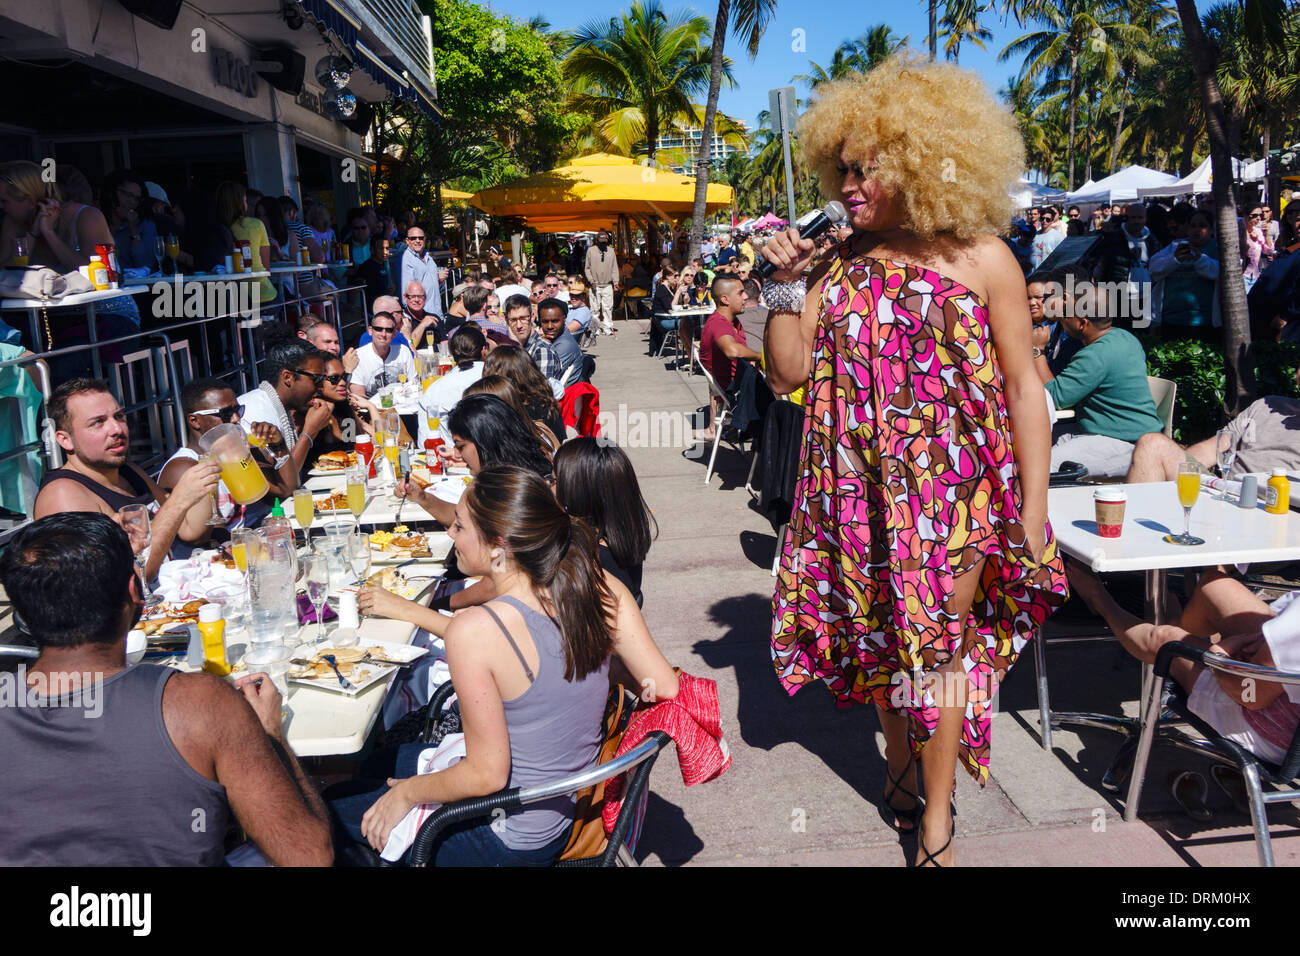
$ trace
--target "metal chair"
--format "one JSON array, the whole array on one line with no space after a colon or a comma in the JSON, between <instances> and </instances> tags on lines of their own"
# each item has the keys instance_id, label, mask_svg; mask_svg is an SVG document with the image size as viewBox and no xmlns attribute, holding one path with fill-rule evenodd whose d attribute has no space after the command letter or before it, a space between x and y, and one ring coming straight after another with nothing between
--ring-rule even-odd
<instances>
[{"instance_id":1,"label":"metal chair","mask_svg":"<svg viewBox=\"0 0 1300 956\"><path fill-rule=\"evenodd\" d=\"M1260 866L1275 866L1266 813L1268 804L1300 802L1300 789L1276 789L1266 793L1262 787L1266 783L1275 788L1295 787L1300 776L1300 728L1296 732L1281 765L1269 763L1232 741L1225 738L1188 709L1186 695L1175 682L1171 693L1166 693L1170 668L1175 658L1183 658L1238 678L1300 686L1300 673L1273 669L1235 660L1179 642L1164 644L1157 655L1147 700L1143 702L1143 723L1133 768L1133 781L1125 819L1136 819L1146 767L1162 712L1170 708L1206 738L1199 740L1179 734L1167 734L1163 739L1183 748L1236 767L1242 774L1248 796Z\"/></svg>"},{"instance_id":2,"label":"metal chair","mask_svg":"<svg viewBox=\"0 0 1300 956\"><path fill-rule=\"evenodd\" d=\"M726 392L719 387L711 373L705 368L699 358L698 344L694 343L691 350L691 362L699 367L706 379L709 388L710 402L715 397L721 400L722 407L713 423L715 437L704 481L706 485L710 484L718 449L724 430L734 411L732 403ZM743 454L743 438L740 443L729 441L730 444Z\"/></svg>"},{"instance_id":3,"label":"metal chair","mask_svg":"<svg viewBox=\"0 0 1300 956\"><path fill-rule=\"evenodd\" d=\"M410 866L426 866L430 862L437 837L446 827L468 820L492 817L495 810L511 810L566 794L575 794L633 770L623 791L620 812L603 850L599 855L582 859L558 861L556 866L638 866L628 847L628 839L638 835L643 800L648 792L648 780L658 754L672 741L663 731L654 731L642 742L621 757L598 765L590 770L542 785L525 789L515 787L484 797L468 798L443 805L425 821L418 832L410 852ZM446 702L455 692L448 681L436 691L429 703L426 733L431 730Z\"/></svg>"}]
</instances>

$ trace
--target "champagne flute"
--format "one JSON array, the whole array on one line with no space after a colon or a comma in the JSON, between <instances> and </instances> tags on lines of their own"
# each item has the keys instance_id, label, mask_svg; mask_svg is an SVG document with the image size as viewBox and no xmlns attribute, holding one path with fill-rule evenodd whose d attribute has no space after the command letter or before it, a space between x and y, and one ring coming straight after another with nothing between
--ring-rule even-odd
<instances>
[{"instance_id":1,"label":"champagne flute","mask_svg":"<svg viewBox=\"0 0 1300 956\"><path fill-rule=\"evenodd\" d=\"M313 643L318 645L324 642L323 608L326 602L330 584L328 556L317 553L309 556L304 560L305 568L304 580L307 595L315 610L317 625L317 637Z\"/></svg>"},{"instance_id":2,"label":"champagne flute","mask_svg":"<svg viewBox=\"0 0 1300 956\"><path fill-rule=\"evenodd\" d=\"M1229 428L1222 428L1216 434L1216 457L1221 477L1228 479L1234 466L1237 453L1237 438ZM1236 500L1225 490L1218 496L1218 500L1231 501Z\"/></svg>"},{"instance_id":3,"label":"champagne flute","mask_svg":"<svg viewBox=\"0 0 1300 956\"><path fill-rule=\"evenodd\" d=\"M208 526L224 526L227 522L220 509L219 502L219 491L223 485L219 482L217 486L209 494L211 513L209 519L204 523ZM210 461L220 461L210 453L201 455L198 459L199 464Z\"/></svg>"},{"instance_id":4,"label":"champagne flute","mask_svg":"<svg viewBox=\"0 0 1300 956\"><path fill-rule=\"evenodd\" d=\"M169 234L166 238L165 243L165 251L172 263L174 273L179 273L179 265L178 258L180 250L179 237L173 234Z\"/></svg>"},{"instance_id":5,"label":"champagne flute","mask_svg":"<svg viewBox=\"0 0 1300 956\"><path fill-rule=\"evenodd\" d=\"M304 545L310 545L310 528L314 519L314 503L311 491L305 488L297 488L293 494L293 500L294 514L303 530L304 536Z\"/></svg>"},{"instance_id":6,"label":"champagne flute","mask_svg":"<svg viewBox=\"0 0 1300 956\"><path fill-rule=\"evenodd\" d=\"M12 262L14 267L26 267L29 263L29 255L30 251L25 237L17 237L14 241L14 254Z\"/></svg>"},{"instance_id":7,"label":"champagne flute","mask_svg":"<svg viewBox=\"0 0 1300 956\"><path fill-rule=\"evenodd\" d=\"M1184 461L1177 466L1176 489L1180 503L1184 510L1185 524L1184 532L1177 535L1169 534L1162 539L1168 543L1184 546L1204 545L1205 540L1190 534L1190 513L1200 493L1200 465L1194 462Z\"/></svg>"},{"instance_id":8,"label":"champagne flute","mask_svg":"<svg viewBox=\"0 0 1300 956\"><path fill-rule=\"evenodd\" d=\"M358 529L360 529L360 518L365 508L367 482L366 471L362 466L346 470L346 492L349 509L353 515Z\"/></svg>"},{"instance_id":9,"label":"champagne flute","mask_svg":"<svg viewBox=\"0 0 1300 956\"><path fill-rule=\"evenodd\" d=\"M356 577L358 586L364 586L369 576L372 557L372 552L369 536L363 532L357 531L348 535L346 553L350 568Z\"/></svg>"},{"instance_id":10,"label":"champagne flute","mask_svg":"<svg viewBox=\"0 0 1300 956\"><path fill-rule=\"evenodd\" d=\"M154 244L155 257L157 261L159 274L163 272L163 264L165 256L165 241L163 237L156 237Z\"/></svg>"},{"instance_id":11,"label":"champagne flute","mask_svg":"<svg viewBox=\"0 0 1300 956\"><path fill-rule=\"evenodd\" d=\"M156 597L149 585L145 573L151 539L151 527L150 516L147 506L143 504L128 504L119 511L122 526L128 535L135 557L135 565L140 578L142 589L141 596L145 603L151 603Z\"/></svg>"}]
</instances>

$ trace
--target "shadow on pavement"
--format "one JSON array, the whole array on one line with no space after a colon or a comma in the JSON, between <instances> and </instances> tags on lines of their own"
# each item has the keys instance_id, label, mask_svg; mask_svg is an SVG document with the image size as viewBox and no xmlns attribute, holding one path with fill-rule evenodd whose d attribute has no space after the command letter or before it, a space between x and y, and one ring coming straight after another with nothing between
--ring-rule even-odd
<instances>
[{"instance_id":1,"label":"shadow on pavement","mask_svg":"<svg viewBox=\"0 0 1300 956\"><path fill-rule=\"evenodd\" d=\"M683 809L665 800L651 789L647 803L645 828L637 848L636 857L638 863L643 863L651 854L655 855L664 866L673 867L681 866L688 862L704 848L704 844L685 817ZM661 770L661 761L656 763L655 771Z\"/></svg>"},{"instance_id":2,"label":"shadow on pavement","mask_svg":"<svg viewBox=\"0 0 1300 956\"><path fill-rule=\"evenodd\" d=\"M741 531L740 536L740 545L745 558L752 564L758 567L770 570L776 545L776 535L753 531Z\"/></svg>"},{"instance_id":3,"label":"shadow on pavement","mask_svg":"<svg viewBox=\"0 0 1300 956\"><path fill-rule=\"evenodd\" d=\"M874 735L879 727L871 707L838 708L822 685L806 688L792 697L786 693L773 670L770 651L771 595L752 593L723 599L710 606L708 613L721 632L720 638L696 643L692 649L713 669L733 668L738 692L737 719L742 740L756 750L770 751L782 743L796 743L815 756L873 807L879 802L884 782L884 757L875 747ZM770 544L765 560L770 562Z\"/></svg>"}]
</instances>

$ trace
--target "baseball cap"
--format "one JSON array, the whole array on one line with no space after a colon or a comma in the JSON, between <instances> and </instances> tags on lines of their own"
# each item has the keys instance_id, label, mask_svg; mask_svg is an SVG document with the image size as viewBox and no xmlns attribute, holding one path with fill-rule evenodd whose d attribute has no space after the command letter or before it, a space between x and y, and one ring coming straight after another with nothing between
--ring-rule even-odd
<instances>
[{"instance_id":1,"label":"baseball cap","mask_svg":"<svg viewBox=\"0 0 1300 956\"><path fill-rule=\"evenodd\" d=\"M571 294L578 294L585 293L587 289L586 283L583 279L574 277L568 281L567 291Z\"/></svg>"},{"instance_id":2,"label":"baseball cap","mask_svg":"<svg viewBox=\"0 0 1300 956\"><path fill-rule=\"evenodd\" d=\"M169 205L169 199L164 189L159 185L153 182L146 181L145 186L147 193L151 198L162 202Z\"/></svg>"},{"instance_id":3,"label":"baseball cap","mask_svg":"<svg viewBox=\"0 0 1300 956\"><path fill-rule=\"evenodd\" d=\"M461 282L453 288L452 293L451 292L453 299L458 298L472 285L467 282Z\"/></svg>"},{"instance_id":4,"label":"baseball cap","mask_svg":"<svg viewBox=\"0 0 1300 956\"><path fill-rule=\"evenodd\" d=\"M507 271L512 268L513 264L511 258L503 256L498 263L500 271Z\"/></svg>"}]
</instances>

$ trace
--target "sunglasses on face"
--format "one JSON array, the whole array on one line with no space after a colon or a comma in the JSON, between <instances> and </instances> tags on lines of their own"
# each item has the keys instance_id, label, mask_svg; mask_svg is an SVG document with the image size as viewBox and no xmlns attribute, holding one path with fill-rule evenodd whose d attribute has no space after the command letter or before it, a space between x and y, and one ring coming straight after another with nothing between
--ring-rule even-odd
<instances>
[{"instance_id":1,"label":"sunglasses on face","mask_svg":"<svg viewBox=\"0 0 1300 956\"><path fill-rule=\"evenodd\" d=\"M408 241L419 242L424 242L426 237L422 235L414 236L409 235L406 237Z\"/></svg>"},{"instance_id":2,"label":"sunglasses on face","mask_svg":"<svg viewBox=\"0 0 1300 956\"><path fill-rule=\"evenodd\" d=\"M325 374L322 380L336 386L347 380L348 376L344 373Z\"/></svg>"},{"instance_id":3,"label":"sunglasses on face","mask_svg":"<svg viewBox=\"0 0 1300 956\"><path fill-rule=\"evenodd\" d=\"M327 377L322 373L313 373L306 370L295 368L290 371L296 376L300 375L308 377L312 379L314 385L318 388Z\"/></svg>"},{"instance_id":4,"label":"sunglasses on face","mask_svg":"<svg viewBox=\"0 0 1300 956\"><path fill-rule=\"evenodd\" d=\"M242 419L244 412L244 405L240 404L235 405L197 410L191 413L194 415L213 415L219 417L223 423L230 423L236 415Z\"/></svg>"}]
</instances>

